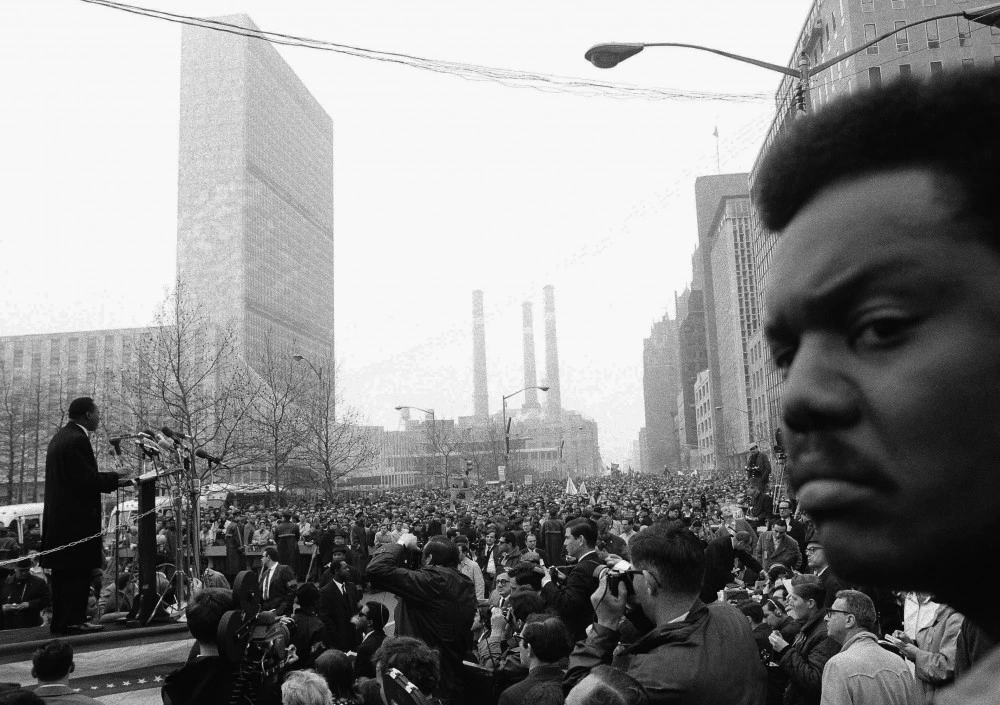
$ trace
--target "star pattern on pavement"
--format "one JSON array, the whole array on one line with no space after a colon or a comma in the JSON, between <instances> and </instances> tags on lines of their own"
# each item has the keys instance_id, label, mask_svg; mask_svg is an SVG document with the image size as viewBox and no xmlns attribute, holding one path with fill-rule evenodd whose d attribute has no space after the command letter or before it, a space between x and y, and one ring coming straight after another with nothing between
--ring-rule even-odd
<instances>
[{"instance_id":1,"label":"star pattern on pavement","mask_svg":"<svg viewBox=\"0 0 1000 705\"><path fill-rule=\"evenodd\" d=\"M110 683L106 685L106 688L111 689L112 689L115 687L114 683Z\"/></svg>"},{"instance_id":2,"label":"star pattern on pavement","mask_svg":"<svg viewBox=\"0 0 1000 705\"><path fill-rule=\"evenodd\" d=\"M98 690L99 688L99 686L91 686L90 689L93 690Z\"/></svg>"},{"instance_id":3,"label":"star pattern on pavement","mask_svg":"<svg viewBox=\"0 0 1000 705\"><path fill-rule=\"evenodd\" d=\"M141 678L137 680L138 685L139 684L143 684L147 683L147 679L143 678Z\"/></svg>"},{"instance_id":4,"label":"star pattern on pavement","mask_svg":"<svg viewBox=\"0 0 1000 705\"><path fill-rule=\"evenodd\" d=\"M128 681L123 681L122 684L123 688L125 686L130 686L132 682Z\"/></svg>"},{"instance_id":5,"label":"star pattern on pavement","mask_svg":"<svg viewBox=\"0 0 1000 705\"><path fill-rule=\"evenodd\" d=\"M163 680L164 679L160 676L156 676L155 678L154 676L154 682L159 682Z\"/></svg>"}]
</instances>

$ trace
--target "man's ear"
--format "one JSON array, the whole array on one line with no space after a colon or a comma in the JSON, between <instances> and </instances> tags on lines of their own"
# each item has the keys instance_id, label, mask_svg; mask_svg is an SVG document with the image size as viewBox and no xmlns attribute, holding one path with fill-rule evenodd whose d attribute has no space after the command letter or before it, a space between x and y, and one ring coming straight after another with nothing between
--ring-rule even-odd
<instances>
[{"instance_id":1,"label":"man's ear","mask_svg":"<svg viewBox=\"0 0 1000 705\"><path fill-rule=\"evenodd\" d=\"M648 570L643 570L643 574L649 595L653 598L661 588L655 575Z\"/></svg>"}]
</instances>

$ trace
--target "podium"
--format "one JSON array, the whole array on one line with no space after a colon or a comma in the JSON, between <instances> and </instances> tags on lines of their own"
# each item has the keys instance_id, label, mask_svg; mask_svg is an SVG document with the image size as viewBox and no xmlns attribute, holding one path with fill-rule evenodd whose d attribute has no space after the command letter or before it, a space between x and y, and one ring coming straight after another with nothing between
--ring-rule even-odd
<instances>
[{"instance_id":1,"label":"podium","mask_svg":"<svg viewBox=\"0 0 1000 705\"><path fill-rule=\"evenodd\" d=\"M152 472L150 477L141 476L136 480L138 492L138 510L141 517L138 522L137 550L138 556L138 591L135 599L139 606L137 618L142 625L150 621L159 599L157 591L156 564L156 527L157 517L154 511L156 496L156 476Z\"/></svg>"}]
</instances>

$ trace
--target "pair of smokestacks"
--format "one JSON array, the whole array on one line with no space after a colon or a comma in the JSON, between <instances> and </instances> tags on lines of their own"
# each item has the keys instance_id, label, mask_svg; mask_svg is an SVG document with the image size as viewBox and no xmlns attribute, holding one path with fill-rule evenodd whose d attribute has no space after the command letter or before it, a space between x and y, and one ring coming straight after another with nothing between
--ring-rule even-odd
<instances>
[{"instance_id":1,"label":"pair of smokestacks","mask_svg":"<svg viewBox=\"0 0 1000 705\"><path fill-rule=\"evenodd\" d=\"M561 414L561 404L554 296L554 287L550 285L544 288L546 364L546 384L549 388L545 398L545 415L550 418L559 418ZM474 381L474 415L483 419L489 415L486 366L485 326L483 307L483 292L477 289L473 294ZM532 303L524 302L522 311L524 378L525 395L522 410L541 410L538 400L535 351L534 344Z\"/></svg>"}]
</instances>

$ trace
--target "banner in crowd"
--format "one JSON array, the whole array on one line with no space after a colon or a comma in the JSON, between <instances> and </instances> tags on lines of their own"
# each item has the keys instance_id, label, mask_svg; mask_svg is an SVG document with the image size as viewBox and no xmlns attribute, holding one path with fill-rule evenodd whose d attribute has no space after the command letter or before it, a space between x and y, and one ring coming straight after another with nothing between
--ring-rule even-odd
<instances>
[{"instance_id":1,"label":"banner in crowd","mask_svg":"<svg viewBox=\"0 0 1000 705\"><path fill-rule=\"evenodd\" d=\"M575 495L579 492L576 487L571 478L567 478L567 482L565 490L565 494L570 495Z\"/></svg>"}]
</instances>

